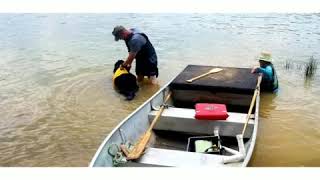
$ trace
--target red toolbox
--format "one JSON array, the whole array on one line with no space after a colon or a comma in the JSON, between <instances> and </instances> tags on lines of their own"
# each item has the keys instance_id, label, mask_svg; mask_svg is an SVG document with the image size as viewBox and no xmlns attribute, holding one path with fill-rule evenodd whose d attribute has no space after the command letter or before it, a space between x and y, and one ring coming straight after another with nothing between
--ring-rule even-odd
<instances>
[{"instance_id":1,"label":"red toolbox","mask_svg":"<svg viewBox=\"0 0 320 180\"><path fill-rule=\"evenodd\" d=\"M196 119L201 120L226 120L228 117L226 106L225 104L221 104L203 103L197 103L195 106L195 112L196 110L195 117Z\"/></svg>"}]
</instances>

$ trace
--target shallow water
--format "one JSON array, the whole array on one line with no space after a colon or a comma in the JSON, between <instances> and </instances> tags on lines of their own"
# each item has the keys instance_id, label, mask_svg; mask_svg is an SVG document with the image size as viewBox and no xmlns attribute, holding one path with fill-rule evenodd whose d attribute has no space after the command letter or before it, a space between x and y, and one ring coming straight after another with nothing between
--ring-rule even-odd
<instances>
[{"instance_id":1,"label":"shallow water","mask_svg":"<svg viewBox=\"0 0 320 180\"><path fill-rule=\"evenodd\" d=\"M258 63L253 59L263 50L271 51L275 60L275 65L280 83L280 90L277 95L263 94L261 98L261 112L257 143L250 166L320 166L320 144L318 140L320 136L319 107L320 83L318 71L310 81L305 81L303 66L310 56L319 59L320 35L320 14L0 14L0 162L0 166L87 166L99 146L108 133L125 117L151 96L163 85L175 76L188 64L214 65L240 67L252 67ZM159 58L160 86L143 85L134 101L128 102L113 90L111 78L114 62L118 59L125 59L127 51L123 42L114 42L111 33L113 27L120 24L129 27L137 27L146 33L155 47ZM284 63L289 60L293 65L291 69L286 69Z\"/></svg>"}]
</instances>

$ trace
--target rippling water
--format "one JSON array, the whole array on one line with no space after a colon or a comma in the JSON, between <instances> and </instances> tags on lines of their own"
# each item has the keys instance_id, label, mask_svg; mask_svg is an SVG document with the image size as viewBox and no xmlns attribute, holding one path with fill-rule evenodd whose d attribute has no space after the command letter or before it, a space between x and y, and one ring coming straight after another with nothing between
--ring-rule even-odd
<instances>
[{"instance_id":1,"label":"rippling water","mask_svg":"<svg viewBox=\"0 0 320 180\"><path fill-rule=\"evenodd\" d=\"M108 133L125 117L140 105L160 88L156 86L143 85L134 101L128 102L113 90L111 78L114 61L127 57L124 43L114 42L111 33L113 27L120 24L129 27L136 27L148 34L159 56L160 86L163 85L176 75L188 64L217 65L239 67L252 67L258 63L253 59L263 50L272 51L281 87L277 95L264 94L261 98L261 118L257 142L250 166L320 166L320 132L319 110L320 81L318 72L309 82L304 79L303 66L310 56L319 59L320 35L320 14L314 14L0 14L0 162L0 166L87 166L98 147ZM283 67L286 61L292 62L294 66L288 70Z\"/></svg>"}]
</instances>

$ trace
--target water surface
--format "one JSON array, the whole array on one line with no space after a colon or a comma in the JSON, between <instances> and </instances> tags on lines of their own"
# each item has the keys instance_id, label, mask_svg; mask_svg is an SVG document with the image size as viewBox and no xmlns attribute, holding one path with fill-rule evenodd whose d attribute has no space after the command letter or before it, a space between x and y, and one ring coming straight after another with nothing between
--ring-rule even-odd
<instances>
[{"instance_id":1,"label":"water surface","mask_svg":"<svg viewBox=\"0 0 320 180\"><path fill-rule=\"evenodd\" d=\"M257 64L255 58L263 49L272 52L280 83L280 92L276 95L264 94L261 98L261 111L259 131L251 166L320 166L320 135L319 108L320 82L318 73L309 81L304 80L303 65L311 55L319 60L320 34L320 14L0 14L0 162L0 166L87 166L100 144L110 131L125 117L156 92L159 88L174 77L188 64L213 65L240 67L251 67ZM160 86L143 85L136 98L129 103L112 89L111 75L115 61L126 57L127 53L124 42L114 42L111 32L115 25L123 25L127 27L137 27L148 35L158 54L160 75ZM288 70L284 68L284 64L288 59L294 66Z\"/></svg>"}]
</instances>

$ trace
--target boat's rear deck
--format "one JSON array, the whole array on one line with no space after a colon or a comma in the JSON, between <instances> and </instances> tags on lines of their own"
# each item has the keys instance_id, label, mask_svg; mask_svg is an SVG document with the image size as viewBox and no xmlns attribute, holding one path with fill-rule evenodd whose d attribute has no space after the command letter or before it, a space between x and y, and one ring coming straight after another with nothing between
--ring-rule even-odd
<instances>
[{"instance_id":1,"label":"boat's rear deck","mask_svg":"<svg viewBox=\"0 0 320 180\"><path fill-rule=\"evenodd\" d=\"M131 166L156 167L194 167L203 166L218 167L222 167L226 166L223 162L223 157L226 157L221 155L208 154L188 152L184 151L172 150L156 148L148 148L143 156L137 161L127 162L129 163L124 164L124 166L128 166L133 167ZM236 166L240 164L238 163L234 163L232 164L227 165L229 166Z\"/></svg>"},{"instance_id":2,"label":"boat's rear deck","mask_svg":"<svg viewBox=\"0 0 320 180\"><path fill-rule=\"evenodd\" d=\"M229 117L225 120L205 121L207 120L196 120L194 117L195 109L178 108L170 107L164 110L159 120L153 130L153 137L145 153L139 160L126 164L126 166L203 166L223 166L223 157L233 155L222 149L220 154L210 154L190 152L187 151L188 141L189 137L204 136L213 136L216 129L219 133L222 145L238 151L238 144L235 136L241 133L243 127L246 121L246 114L242 113L228 113ZM247 133L245 134L244 143L248 142L254 127L254 122L251 118L249 121ZM158 111L154 110L149 113L149 120L152 121L156 115Z\"/></svg>"}]
</instances>

